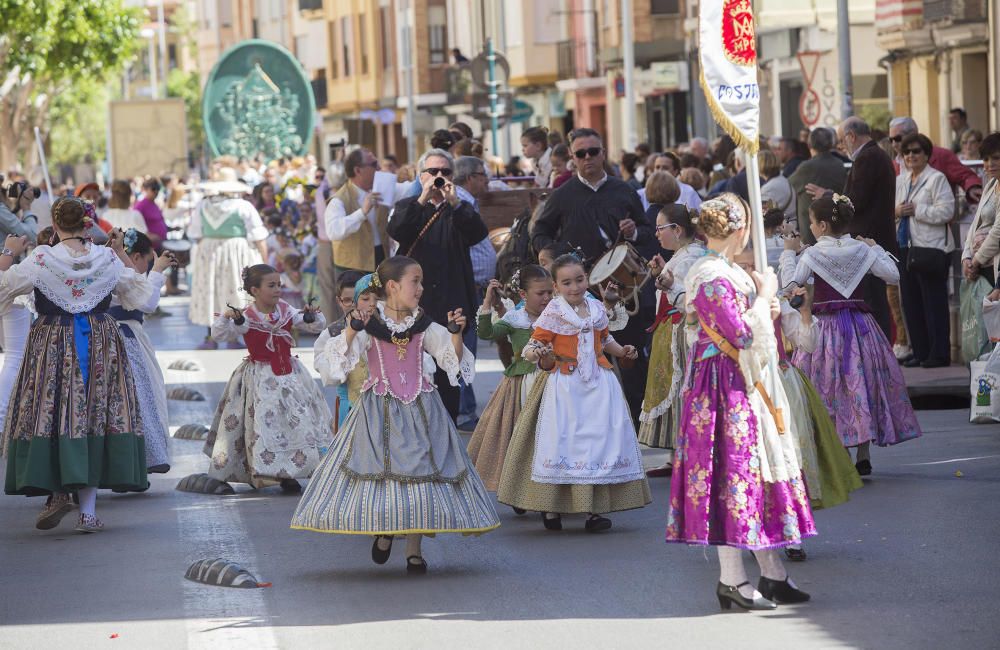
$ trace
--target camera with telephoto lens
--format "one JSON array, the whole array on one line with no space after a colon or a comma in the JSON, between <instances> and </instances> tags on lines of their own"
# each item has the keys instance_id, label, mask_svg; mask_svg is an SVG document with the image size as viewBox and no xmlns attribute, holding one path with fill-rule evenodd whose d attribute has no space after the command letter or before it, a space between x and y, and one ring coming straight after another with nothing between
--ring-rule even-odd
<instances>
[{"instance_id":1,"label":"camera with telephoto lens","mask_svg":"<svg viewBox=\"0 0 1000 650\"><path fill-rule=\"evenodd\" d=\"M439 176L435 178L434 183L433 182L434 187L439 189L444 187L446 180L442 177Z\"/></svg>"}]
</instances>

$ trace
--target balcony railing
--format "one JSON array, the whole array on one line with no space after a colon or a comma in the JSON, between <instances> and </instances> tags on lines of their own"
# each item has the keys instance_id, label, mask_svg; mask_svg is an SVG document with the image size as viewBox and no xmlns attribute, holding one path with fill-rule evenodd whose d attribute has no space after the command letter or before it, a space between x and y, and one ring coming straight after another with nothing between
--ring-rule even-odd
<instances>
[{"instance_id":1,"label":"balcony railing","mask_svg":"<svg viewBox=\"0 0 1000 650\"><path fill-rule=\"evenodd\" d=\"M557 66L558 74L561 79L569 79L593 76L597 71L588 71L587 66L587 47L585 42L578 40L568 40L557 43Z\"/></svg>"},{"instance_id":2,"label":"balcony railing","mask_svg":"<svg viewBox=\"0 0 1000 650\"><path fill-rule=\"evenodd\" d=\"M988 17L987 4L988 0L924 0L924 21L929 22L935 22L949 20L954 23L987 21Z\"/></svg>"}]
</instances>

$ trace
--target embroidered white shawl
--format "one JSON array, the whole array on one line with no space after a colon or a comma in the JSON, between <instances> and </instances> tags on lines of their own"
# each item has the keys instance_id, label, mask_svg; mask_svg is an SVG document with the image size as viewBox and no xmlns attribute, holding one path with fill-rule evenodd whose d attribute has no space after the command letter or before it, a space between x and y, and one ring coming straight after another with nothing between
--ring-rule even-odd
<instances>
[{"instance_id":1,"label":"embroidered white shawl","mask_svg":"<svg viewBox=\"0 0 1000 650\"><path fill-rule=\"evenodd\" d=\"M824 236L819 238L816 244L806 249L801 255L799 263L807 266L815 273L823 278L833 288L846 297L850 297L878 258L878 250L854 239L849 234L838 237Z\"/></svg>"}]
</instances>

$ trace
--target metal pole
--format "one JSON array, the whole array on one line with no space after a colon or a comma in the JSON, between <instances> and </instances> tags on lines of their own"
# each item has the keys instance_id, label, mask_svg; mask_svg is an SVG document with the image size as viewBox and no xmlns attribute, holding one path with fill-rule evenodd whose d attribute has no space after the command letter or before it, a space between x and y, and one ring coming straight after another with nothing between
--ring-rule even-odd
<instances>
[{"instance_id":1,"label":"metal pole","mask_svg":"<svg viewBox=\"0 0 1000 650\"><path fill-rule=\"evenodd\" d=\"M757 156L748 154L745 150L741 149L747 173L748 192L751 215L751 233L754 256L754 266L760 273L767 267L766 246L766 237L763 222L759 168Z\"/></svg>"},{"instance_id":2,"label":"metal pole","mask_svg":"<svg viewBox=\"0 0 1000 650\"><path fill-rule=\"evenodd\" d=\"M633 77L635 64L634 57L633 16L631 0L621 0L623 66L624 70L624 108L623 113L624 147L625 151L633 151L638 143L635 122L635 103Z\"/></svg>"},{"instance_id":3,"label":"metal pole","mask_svg":"<svg viewBox=\"0 0 1000 650\"><path fill-rule=\"evenodd\" d=\"M41 139L39 127L35 126L34 129L36 144L38 150L39 158L43 173L44 180L46 184L47 192L49 197L50 205L55 201L50 177L44 150Z\"/></svg>"},{"instance_id":4,"label":"metal pole","mask_svg":"<svg viewBox=\"0 0 1000 650\"><path fill-rule=\"evenodd\" d=\"M407 2L403 28L402 41L403 67L405 71L405 87L407 98L407 104L405 118L405 123L407 135L407 159L411 164L415 164L417 160L416 147L416 138L414 120L415 103L413 77L414 71L412 51L412 32L410 26L410 8Z\"/></svg>"},{"instance_id":5,"label":"metal pole","mask_svg":"<svg viewBox=\"0 0 1000 650\"><path fill-rule=\"evenodd\" d=\"M839 71L842 100L841 119L845 119L854 115L853 88L851 57L850 24L848 6L848 0L838 0L837 8L838 26L838 39Z\"/></svg>"},{"instance_id":6,"label":"metal pole","mask_svg":"<svg viewBox=\"0 0 1000 650\"><path fill-rule=\"evenodd\" d=\"M492 38L486 38L488 69L488 77L490 108L492 147L493 152L498 151L498 136L499 124L497 108L497 100L498 98L497 87L500 83L495 80L495 67L496 56Z\"/></svg>"},{"instance_id":7,"label":"metal pole","mask_svg":"<svg viewBox=\"0 0 1000 650\"><path fill-rule=\"evenodd\" d=\"M166 31L166 25L164 9L164 0L158 0L157 12L158 14L158 31L159 53L160 59L159 63L160 71L160 80L163 85L163 96L167 97L167 54Z\"/></svg>"}]
</instances>

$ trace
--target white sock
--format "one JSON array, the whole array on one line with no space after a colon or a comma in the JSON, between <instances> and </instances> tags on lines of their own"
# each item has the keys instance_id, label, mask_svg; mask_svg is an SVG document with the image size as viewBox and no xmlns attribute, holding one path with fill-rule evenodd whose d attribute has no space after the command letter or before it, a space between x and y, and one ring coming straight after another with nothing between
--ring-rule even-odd
<instances>
[{"instance_id":1,"label":"white sock","mask_svg":"<svg viewBox=\"0 0 1000 650\"><path fill-rule=\"evenodd\" d=\"M742 585L739 589L740 594L747 598L752 598L756 592L750 584L742 584L749 582L743 562L740 549L724 546L717 546L720 566L720 582L727 586L734 587Z\"/></svg>"},{"instance_id":2,"label":"white sock","mask_svg":"<svg viewBox=\"0 0 1000 650\"><path fill-rule=\"evenodd\" d=\"M79 488L78 493L80 504L80 510L81 514L91 515L95 515L97 491L97 488L93 487L89 487L85 488Z\"/></svg>"},{"instance_id":3,"label":"white sock","mask_svg":"<svg viewBox=\"0 0 1000 650\"><path fill-rule=\"evenodd\" d=\"M772 580L783 581L787 579L787 573L784 568L777 550L773 549L756 551L755 550L754 555L760 568L762 576Z\"/></svg>"},{"instance_id":4,"label":"white sock","mask_svg":"<svg viewBox=\"0 0 1000 650\"><path fill-rule=\"evenodd\" d=\"M414 556L422 557L421 548L422 534L410 534L406 536L406 557L408 558Z\"/></svg>"},{"instance_id":5,"label":"white sock","mask_svg":"<svg viewBox=\"0 0 1000 650\"><path fill-rule=\"evenodd\" d=\"M393 539L392 536L379 536L377 543L378 548L383 551L387 550L391 547Z\"/></svg>"},{"instance_id":6,"label":"white sock","mask_svg":"<svg viewBox=\"0 0 1000 650\"><path fill-rule=\"evenodd\" d=\"M870 442L865 442L857 446L856 457L856 461L859 462L863 460L870 460Z\"/></svg>"}]
</instances>

